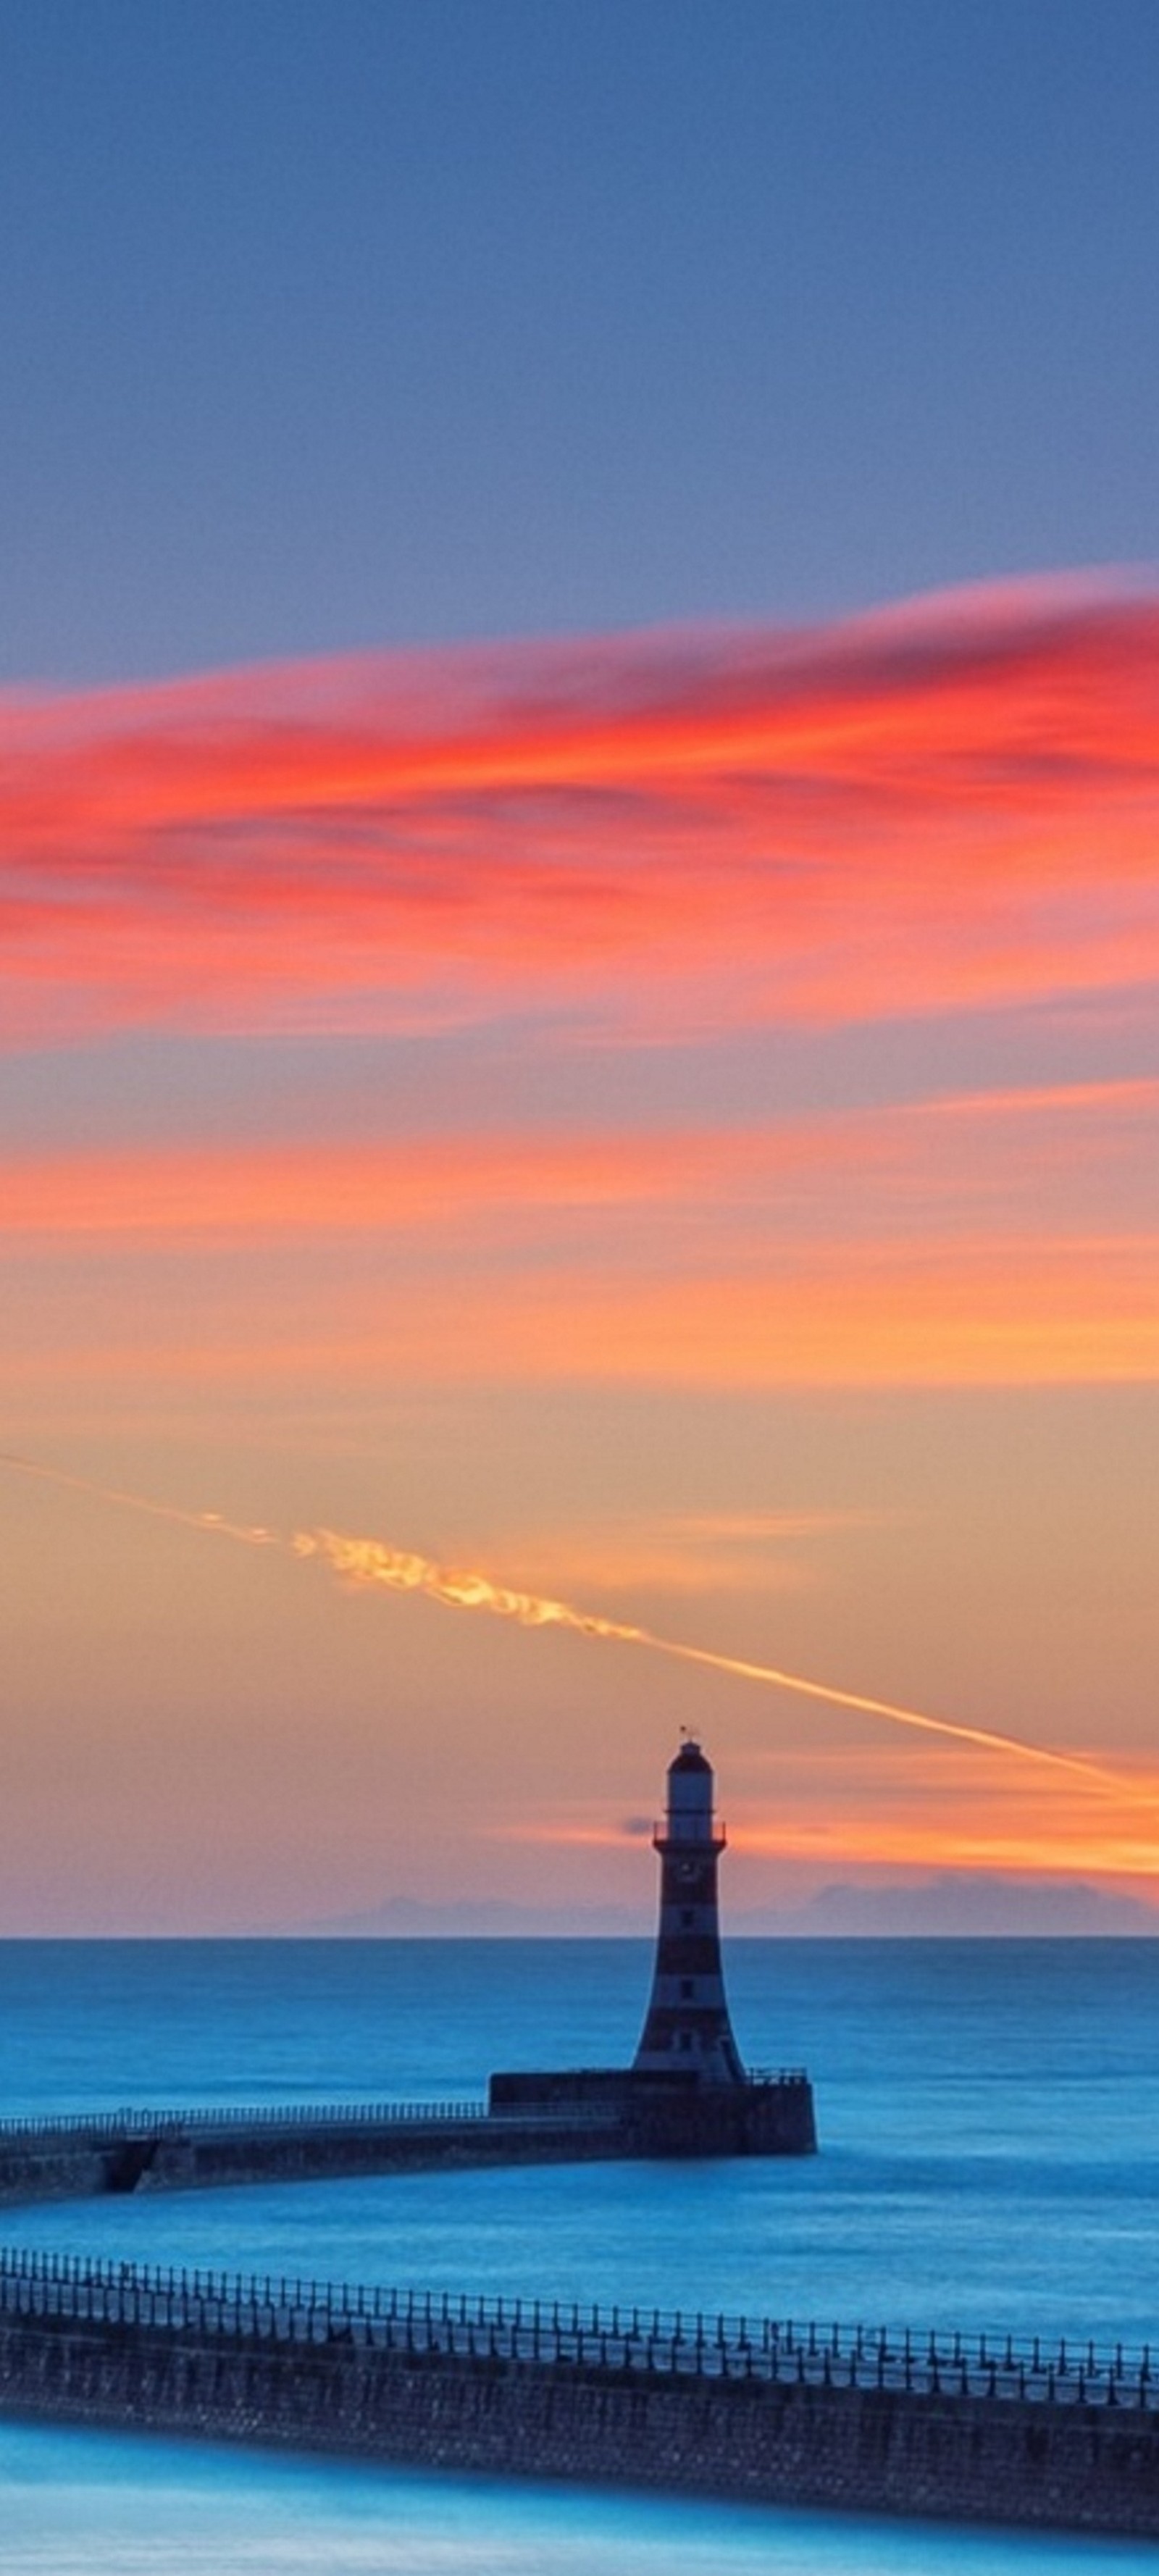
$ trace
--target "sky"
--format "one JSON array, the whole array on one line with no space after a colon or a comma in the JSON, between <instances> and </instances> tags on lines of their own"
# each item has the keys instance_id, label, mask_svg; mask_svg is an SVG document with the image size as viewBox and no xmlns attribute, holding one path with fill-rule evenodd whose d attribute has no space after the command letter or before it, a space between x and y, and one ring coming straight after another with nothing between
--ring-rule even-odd
<instances>
[{"instance_id":1,"label":"sky","mask_svg":"<svg viewBox=\"0 0 1159 2576\"><path fill-rule=\"evenodd\" d=\"M682 1727L711 1753L729 1835L725 1905L740 1926L847 1928L1159 1923L1158 583L1155 567L1159 30L1150 0L550 0L198 0L49 0L0 13L0 309L6 370L0 664L0 1933L243 1933L350 1922L399 1929L648 1927L655 1894L650 1828Z\"/></svg>"}]
</instances>

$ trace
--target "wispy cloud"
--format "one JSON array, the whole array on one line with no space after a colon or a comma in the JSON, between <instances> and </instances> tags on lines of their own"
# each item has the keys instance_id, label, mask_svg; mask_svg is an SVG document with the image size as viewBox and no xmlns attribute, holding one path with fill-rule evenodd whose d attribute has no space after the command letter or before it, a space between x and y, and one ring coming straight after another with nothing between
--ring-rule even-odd
<instances>
[{"instance_id":1,"label":"wispy cloud","mask_svg":"<svg viewBox=\"0 0 1159 2576\"><path fill-rule=\"evenodd\" d=\"M415 1387L576 1384L707 1389L1112 1384L1159 1377L1158 1228L1131 1233L1013 1238L1007 1234L878 1246L872 1261L851 1262L844 1247L806 1244L769 1274L607 1277L563 1261L472 1275L466 1329L462 1280L451 1263L430 1277L284 1285L271 1280L264 1301L229 1279L170 1280L156 1309L139 1293L127 1302L117 1280L54 1283L49 1334L35 1273L24 1305L9 1296L7 1360L29 1399L37 1376L53 1386L119 1382L124 1402L151 1405L160 1380L174 1393L213 1380L249 1389L361 1388L367 1400Z\"/></svg>"},{"instance_id":2,"label":"wispy cloud","mask_svg":"<svg viewBox=\"0 0 1159 2576\"><path fill-rule=\"evenodd\" d=\"M514 1580L517 1572L540 1588L581 1589L592 1596L668 1592L682 1596L732 1593L764 1596L814 1582L817 1545L856 1529L879 1527L895 1516L880 1512L786 1508L694 1514L638 1511L591 1520L572 1517L559 1530L544 1529L541 1520L523 1534L516 1532L499 1538L491 1551L499 1577Z\"/></svg>"},{"instance_id":3,"label":"wispy cloud","mask_svg":"<svg viewBox=\"0 0 1159 2576\"><path fill-rule=\"evenodd\" d=\"M0 1239L8 1259L7 1352L34 1373L39 1349L55 1374L247 1374L256 1388L300 1372L305 1382L582 1380L714 1387L1112 1382L1159 1373L1154 1158L1159 1083L1133 1079L957 1095L735 1128L484 1133L270 1145L248 1142L10 1156L0 1160ZM649 1532L654 1565L712 1543L719 1558L728 1530ZM51 1336L46 1346L39 1284L52 1267ZM736 1540L786 1535L738 1524ZM470 1331L464 1331L464 1262L470 1275Z\"/></svg>"},{"instance_id":4,"label":"wispy cloud","mask_svg":"<svg viewBox=\"0 0 1159 2576\"><path fill-rule=\"evenodd\" d=\"M1151 1207L1159 1080L1134 1078L957 1094L733 1125L544 1132L534 1126L487 1133L451 1131L389 1141L362 1132L357 1141L196 1143L20 1153L0 1158L0 1235L10 1245L69 1237L113 1243L257 1243L290 1235L302 1242L354 1234L447 1234L468 1225L476 1248L487 1239L488 1219L507 1248L522 1215L533 1221L536 1242L574 1216L585 1230L628 1222L636 1242L641 1212L676 1223L709 1211L740 1249L765 1229L872 1242L899 1218L970 1234L981 1202L1009 1210L1008 1231L1021 1240L1029 1185L1041 1218L1049 1211L1053 1175L1062 1177L1059 1205L1073 1210L1075 1178L1082 1176L1086 1207L1127 1198L1142 1217ZM688 1234L665 1245L668 1266L702 1268L702 1247Z\"/></svg>"},{"instance_id":5,"label":"wispy cloud","mask_svg":"<svg viewBox=\"0 0 1159 2576\"><path fill-rule=\"evenodd\" d=\"M711 1030L788 1015L832 1021L1136 985L1159 972L1155 837L1159 790L1159 603L1144 589L1042 581L979 591L807 633L680 633L356 660L37 700L13 695L1 705L0 1019L11 1043L138 1025L241 1029L447 1025L516 1009L633 1029Z\"/></svg>"}]
</instances>

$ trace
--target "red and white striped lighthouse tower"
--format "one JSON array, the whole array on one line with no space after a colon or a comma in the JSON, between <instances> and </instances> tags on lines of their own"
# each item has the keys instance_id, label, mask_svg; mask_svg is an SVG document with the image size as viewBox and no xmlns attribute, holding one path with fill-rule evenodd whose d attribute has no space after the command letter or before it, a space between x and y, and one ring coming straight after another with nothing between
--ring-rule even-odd
<instances>
[{"instance_id":1,"label":"red and white striped lighthouse tower","mask_svg":"<svg viewBox=\"0 0 1159 2576\"><path fill-rule=\"evenodd\" d=\"M653 1982L643 2032L632 2067L635 2073L680 2075L713 2086L743 2085L747 2080L730 2022L721 1964L717 1891L717 1861L727 1841L713 1814L713 1770L697 1742L687 1737L669 1767L667 1815L652 1837L661 1862L660 1912Z\"/></svg>"},{"instance_id":2,"label":"red and white striped lighthouse tower","mask_svg":"<svg viewBox=\"0 0 1159 2576\"><path fill-rule=\"evenodd\" d=\"M717 1863L726 1838L713 1813L713 1771L698 1742L687 1736L667 1770L667 1814L652 1836L661 1861L660 1919L651 1992L643 2033L632 2066L501 2072L490 2077L489 2106L493 2116L533 2112L536 2118L582 2119L583 2153L667 2156L810 2154L817 2147L812 2088L802 2068L755 2075L745 2069L732 2031L722 1976L717 1901ZM545 2132L542 2154L557 2155Z\"/></svg>"}]
</instances>

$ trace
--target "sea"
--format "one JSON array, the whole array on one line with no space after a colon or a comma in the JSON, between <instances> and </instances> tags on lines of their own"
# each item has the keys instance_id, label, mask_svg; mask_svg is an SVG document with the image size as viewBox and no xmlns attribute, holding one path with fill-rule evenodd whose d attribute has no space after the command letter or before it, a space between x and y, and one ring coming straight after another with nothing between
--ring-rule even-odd
<instances>
[{"instance_id":1,"label":"sea","mask_svg":"<svg viewBox=\"0 0 1159 2576\"><path fill-rule=\"evenodd\" d=\"M1159 1944L1145 1940L739 1940L726 1952L730 2001L741 2050L754 2067L807 2066L815 2085L820 2151L812 2160L612 2164L401 2176L79 2202L0 2211L8 2244L393 2286L527 2294L851 2324L976 2329L1159 2342ZM428 2473L139 2435L0 2422L0 2568L5 2576L380 2576L873 2576L1144 2576L1155 2546ZM4 2113L481 2097L492 2069L625 2063L639 2035L651 1963L646 1941L388 1941L0 1943Z\"/></svg>"}]
</instances>

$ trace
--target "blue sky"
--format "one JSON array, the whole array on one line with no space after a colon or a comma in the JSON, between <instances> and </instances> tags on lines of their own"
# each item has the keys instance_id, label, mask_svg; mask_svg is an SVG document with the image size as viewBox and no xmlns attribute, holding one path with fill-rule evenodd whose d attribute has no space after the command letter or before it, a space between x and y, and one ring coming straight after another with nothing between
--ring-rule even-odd
<instances>
[{"instance_id":1,"label":"blue sky","mask_svg":"<svg viewBox=\"0 0 1159 2576\"><path fill-rule=\"evenodd\" d=\"M0 57L0 218L7 395L0 553L6 571L2 671L9 680L125 677L409 640L712 618L801 619L976 577L1149 555L1155 526L1157 20L1133 0L882 0L336 0L325 8L295 0L43 0L6 14Z\"/></svg>"}]
</instances>

